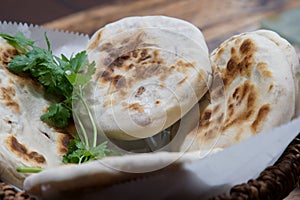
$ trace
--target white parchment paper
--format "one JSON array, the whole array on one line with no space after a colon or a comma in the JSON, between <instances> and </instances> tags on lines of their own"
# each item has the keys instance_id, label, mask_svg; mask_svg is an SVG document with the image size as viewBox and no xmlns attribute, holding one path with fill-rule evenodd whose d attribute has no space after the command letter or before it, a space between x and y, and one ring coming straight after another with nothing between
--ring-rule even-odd
<instances>
[{"instance_id":1,"label":"white parchment paper","mask_svg":"<svg viewBox=\"0 0 300 200\"><path fill-rule=\"evenodd\" d=\"M34 25L22 24L7 22L0 22L0 32L2 32L13 35L18 32L23 32L24 36L31 39L35 41L35 45L43 48L47 48L47 45L45 41L44 33L46 33L49 39L51 44L51 48L54 54L58 56L63 53L66 57L70 57L73 54L77 53L86 49L87 43L89 38L87 35L76 33L69 33L63 32L56 30L52 30Z\"/></svg>"}]
</instances>

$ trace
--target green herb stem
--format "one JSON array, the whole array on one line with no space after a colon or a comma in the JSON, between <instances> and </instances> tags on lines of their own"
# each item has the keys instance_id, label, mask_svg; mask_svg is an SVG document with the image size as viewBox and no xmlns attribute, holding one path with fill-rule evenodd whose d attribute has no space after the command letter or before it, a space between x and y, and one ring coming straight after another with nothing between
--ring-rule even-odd
<instances>
[{"instance_id":1,"label":"green herb stem","mask_svg":"<svg viewBox=\"0 0 300 200\"><path fill-rule=\"evenodd\" d=\"M17 170L17 172L24 173L37 173L42 171L44 169L37 167L18 167Z\"/></svg>"},{"instance_id":2,"label":"green herb stem","mask_svg":"<svg viewBox=\"0 0 300 200\"><path fill-rule=\"evenodd\" d=\"M82 135L84 139L86 148L89 149L89 139L88 139L86 131L82 122L76 112L73 112L74 117L75 117L77 122L78 122L81 132L82 130Z\"/></svg>"},{"instance_id":3,"label":"green herb stem","mask_svg":"<svg viewBox=\"0 0 300 200\"><path fill-rule=\"evenodd\" d=\"M92 125L93 133L93 147L96 147L97 145L97 129L94 119L90 110L86 102L83 98L83 93L81 85L79 88L79 97L85 108L87 112Z\"/></svg>"}]
</instances>

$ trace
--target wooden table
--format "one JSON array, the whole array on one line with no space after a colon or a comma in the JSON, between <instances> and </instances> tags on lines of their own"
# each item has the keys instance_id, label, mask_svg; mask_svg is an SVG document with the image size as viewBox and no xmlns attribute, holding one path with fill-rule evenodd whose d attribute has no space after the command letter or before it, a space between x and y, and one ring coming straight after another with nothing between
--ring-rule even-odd
<instances>
[{"instance_id":1,"label":"wooden table","mask_svg":"<svg viewBox=\"0 0 300 200\"><path fill-rule=\"evenodd\" d=\"M278 13L290 10L294 8L300 7L300 0L229 0L177 0L135 0L131 1L119 0L111 4L97 7L70 15L44 24L46 27L84 33L91 35L97 30L108 23L127 16L144 15L166 15L183 19L192 23L202 30L208 44L210 50L216 48L222 41L235 34L260 28L260 24L261 20ZM300 199L300 192L296 190L286 199L293 200Z\"/></svg>"},{"instance_id":2,"label":"wooden table","mask_svg":"<svg viewBox=\"0 0 300 200\"><path fill-rule=\"evenodd\" d=\"M278 13L292 9L300 6L300 0L221 0L147 0L133 0L129 1L123 0L119 0L110 5L101 6L80 12L43 24L50 28L54 28L83 33L91 35L97 30L108 23L127 16L146 15L165 15L180 18L189 21L201 29L211 50L218 46L221 42L234 34L259 29L261 20Z\"/></svg>"}]
</instances>

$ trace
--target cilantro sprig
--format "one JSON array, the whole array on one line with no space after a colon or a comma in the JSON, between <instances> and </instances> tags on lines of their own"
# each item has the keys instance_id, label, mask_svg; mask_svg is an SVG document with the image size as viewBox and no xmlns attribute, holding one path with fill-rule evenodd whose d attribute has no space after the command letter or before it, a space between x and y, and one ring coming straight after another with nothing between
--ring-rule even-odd
<instances>
[{"instance_id":1,"label":"cilantro sprig","mask_svg":"<svg viewBox=\"0 0 300 200\"><path fill-rule=\"evenodd\" d=\"M87 152L85 147L81 141L77 136L73 141L70 142L67 154L63 157L63 162L66 163L78 163L80 164L88 161L100 159L111 155L119 155L119 153L113 150L107 148L107 141L106 141L99 145L91 148Z\"/></svg>"},{"instance_id":2,"label":"cilantro sprig","mask_svg":"<svg viewBox=\"0 0 300 200\"><path fill-rule=\"evenodd\" d=\"M41 116L41 120L51 125L59 128L63 128L67 126L72 115L76 118L76 122L78 122L80 129L77 133L77 137L72 141L70 142L67 154L63 158L63 163L81 163L101 158L108 155L117 155L117 152L110 150L107 146L107 142L104 142L97 146L97 128L91 112L84 97L83 90L90 80L95 71L95 62L89 63L87 56L86 51L82 51L69 59L63 55L60 57L53 55L49 41L45 32L45 38L47 45L47 50L34 45L34 41L24 37L22 33L18 32L14 37L4 33L0 33L0 37L6 39L8 43L15 47L19 52L20 54L14 57L8 64L8 69L14 73L21 76L28 74L35 80L44 86L47 93L55 96L57 101L55 103L48 107L48 112ZM93 128L93 142L90 146L87 131L84 125L76 112L73 112L72 103L76 98L81 103L86 111Z\"/></svg>"}]
</instances>

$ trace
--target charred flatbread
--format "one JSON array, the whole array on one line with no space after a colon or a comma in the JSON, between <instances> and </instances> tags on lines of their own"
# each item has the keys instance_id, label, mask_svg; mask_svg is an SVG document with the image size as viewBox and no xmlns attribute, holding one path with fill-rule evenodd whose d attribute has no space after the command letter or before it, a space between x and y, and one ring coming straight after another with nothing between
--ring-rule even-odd
<instances>
[{"instance_id":1,"label":"charred flatbread","mask_svg":"<svg viewBox=\"0 0 300 200\"><path fill-rule=\"evenodd\" d=\"M290 44L272 31L261 30L259 31L245 33L233 37L221 44L220 47L213 51L211 55L211 59L214 76L210 92L207 97L210 103L202 111L199 123L186 137L181 147L181 150L189 149L190 151L202 149L224 148L250 137L262 131L266 131L289 121L296 115L296 99L299 92L299 62L295 52ZM193 115L189 115L185 118L193 120Z\"/></svg>"},{"instance_id":2,"label":"charred flatbread","mask_svg":"<svg viewBox=\"0 0 300 200\"><path fill-rule=\"evenodd\" d=\"M92 36L87 49L90 61L95 61L97 70L93 78L92 87L88 88L86 96L95 115L99 129L103 130L108 137L126 140L131 140L149 137L154 135L170 126L188 112L207 91L211 75L211 67L207 47L201 31L186 21L164 16L147 16L143 17L129 17L107 25L99 30Z\"/></svg>"}]
</instances>

